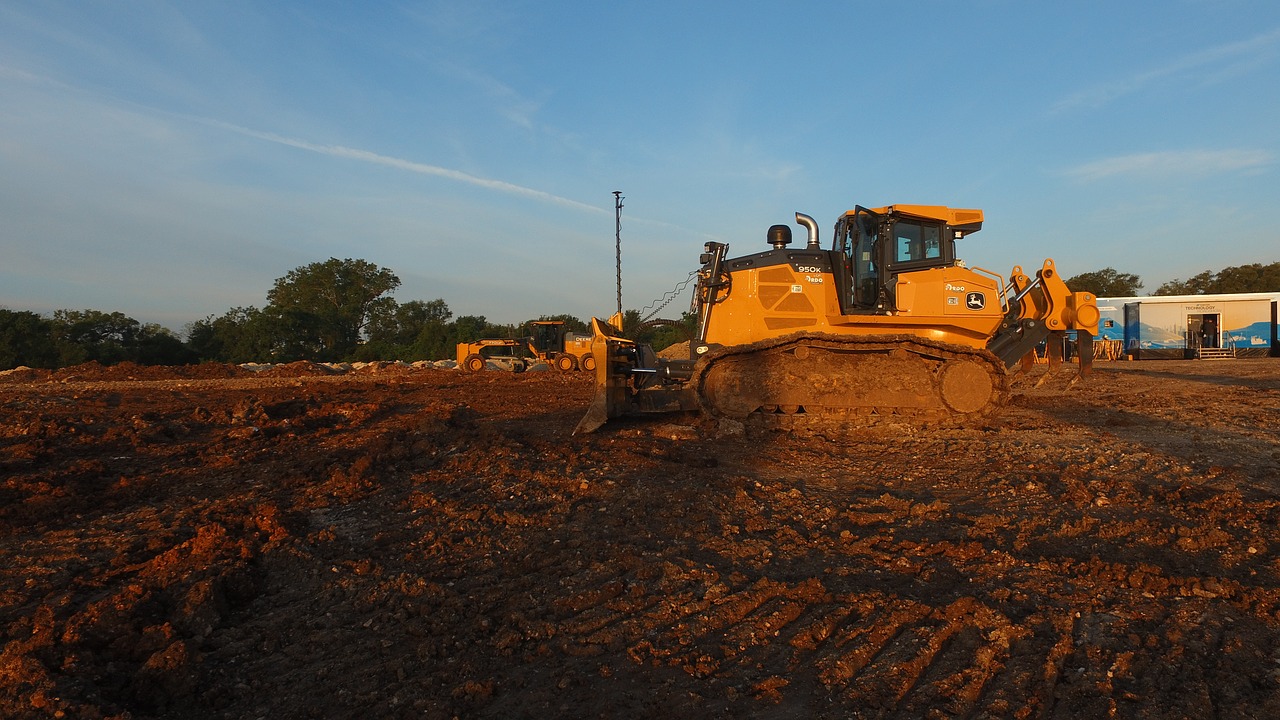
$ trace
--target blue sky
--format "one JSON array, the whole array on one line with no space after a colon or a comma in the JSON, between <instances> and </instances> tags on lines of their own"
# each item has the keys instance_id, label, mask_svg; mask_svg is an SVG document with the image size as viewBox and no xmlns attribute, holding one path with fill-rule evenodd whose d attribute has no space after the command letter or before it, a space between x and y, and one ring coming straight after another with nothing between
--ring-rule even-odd
<instances>
[{"instance_id":1,"label":"blue sky","mask_svg":"<svg viewBox=\"0 0 1280 720\"><path fill-rule=\"evenodd\" d=\"M623 191L622 249L624 306L645 307L689 275L705 240L729 242L732 255L763 250L766 228L801 211L817 218L826 244L836 217L857 204L919 203L983 208L985 229L959 243L961 258L1001 274L1053 257L1064 276L1110 267L1139 274L1150 291L1167 280L1246 263L1280 261L1276 214L1280 194L1280 4L1271 0L803 2L395 2L77 2L2 0L0 21L0 307L49 313L58 308L111 310L174 328L236 306L262 306L275 279L302 265L335 257L361 258L393 270L402 279L397 301L444 299L454 313L507 323L549 314L606 315L615 307L614 190ZM661 316L674 318L689 302L686 293Z\"/></svg>"}]
</instances>

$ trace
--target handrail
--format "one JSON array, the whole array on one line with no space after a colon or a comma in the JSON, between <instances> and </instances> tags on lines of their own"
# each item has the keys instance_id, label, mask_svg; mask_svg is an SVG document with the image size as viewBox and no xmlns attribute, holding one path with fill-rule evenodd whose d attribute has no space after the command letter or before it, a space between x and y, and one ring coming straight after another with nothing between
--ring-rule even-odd
<instances>
[{"instance_id":1,"label":"handrail","mask_svg":"<svg viewBox=\"0 0 1280 720\"><path fill-rule=\"evenodd\" d=\"M973 271L987 275L995 279L999 288L999 295L1001 302L1002 312L1006 314L1009 312L1009 303L1006 297L1007 293L1004 277L996 273L977 266L969 267Z\"/></svg>"}]
</instances>

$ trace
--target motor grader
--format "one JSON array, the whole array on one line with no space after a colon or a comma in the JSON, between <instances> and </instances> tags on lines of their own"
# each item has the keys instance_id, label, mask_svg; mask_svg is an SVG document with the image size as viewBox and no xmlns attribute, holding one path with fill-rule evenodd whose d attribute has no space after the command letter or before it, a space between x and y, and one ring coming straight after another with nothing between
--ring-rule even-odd
<instances>
[{"instance_id":1,"label":"motor grader","mask_svg":"<svg viewBox=\"0 0 1280 720\"><path fill-rule=\"evenodd\" d=\"M1082 375L1090 367L1099 314L1093 294L1070 291L1048 258L1032 279L1017 265L1008 278L964 263L956 255L956 241L982 228L982 210L902 204L870 209L858 206L839 217L830 249L821 248L817 224L810 216L797 212L794 220L807 230L807 244L793 249L791 227L777 224L767 230L768 250L731 258L726 243L705 243L692 304L698 321L687 358L658 358L653 348L622 338L619 326L593 318L592 354L596 362L596 396L574 433L591 432L612 418L644 412L699 411L707 416L786 427L805 425L834 428L891 422L918 425L979 423L995 414L1009 399L1009 372L1034 360L1036 346L1044 346L1053 366L1060 362L1069 337L1073 335Z\"/></svg>"}]
</instances>

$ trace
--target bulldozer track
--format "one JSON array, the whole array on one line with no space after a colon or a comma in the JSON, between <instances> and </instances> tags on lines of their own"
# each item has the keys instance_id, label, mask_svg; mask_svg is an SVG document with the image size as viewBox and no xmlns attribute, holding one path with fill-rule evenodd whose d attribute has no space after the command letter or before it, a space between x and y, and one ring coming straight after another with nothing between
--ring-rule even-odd
<instances>
[{"instance_id":1,"label":"bulldozer track","mask_svg":"<svg viewBox=\"0 0 1280 720\"><path fill-rule=\"evenodd\" d=\"M999 412L1010 398L1009 381L1002 363L988 351L906 335L846 336L795 334L746 345L714 350L697 363L691 384L705 413L715 418L730 418L773 429L823 431L888 424L925 426L980 424Z\"/></svg>"}]
</instances>

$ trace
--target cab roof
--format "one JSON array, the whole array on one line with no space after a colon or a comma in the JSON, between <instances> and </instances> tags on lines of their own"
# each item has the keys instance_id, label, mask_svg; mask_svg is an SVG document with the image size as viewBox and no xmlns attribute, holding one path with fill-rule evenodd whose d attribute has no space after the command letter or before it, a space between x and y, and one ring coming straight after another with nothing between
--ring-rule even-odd
<instances>
[{"instance_id":1,"label":"cab roof","mask_svg":"<svg viewBox=\"0 0 1280 720\"><path fill-rule=\"evenodd\" d=\"M877 208L870 208L871 212L883 215L904 216L945 222L949 226L963 235L980 230L985 216L981 209L962 209L931 205L896 204ZM854 215L858 210L847 211L846 216Z\"/></svg>"}]
</instances>

